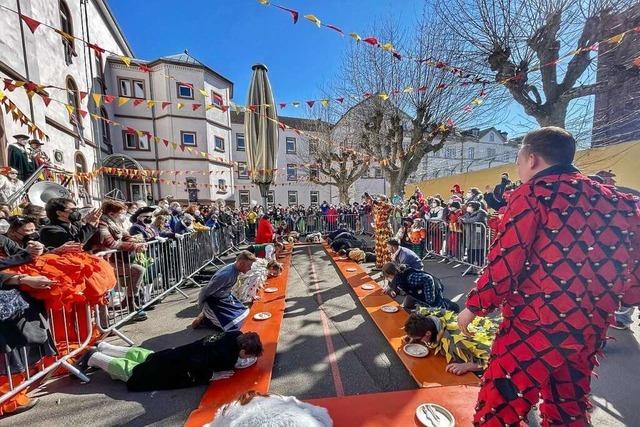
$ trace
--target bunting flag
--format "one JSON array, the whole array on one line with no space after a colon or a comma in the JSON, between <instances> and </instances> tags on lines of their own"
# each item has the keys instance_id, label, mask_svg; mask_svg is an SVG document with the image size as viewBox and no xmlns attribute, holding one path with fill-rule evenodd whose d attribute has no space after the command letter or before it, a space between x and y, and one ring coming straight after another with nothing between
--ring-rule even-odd
<instances>
[{"instance_id":1,"label":"bunting flag","mask_svg":"<svg viewBox=\"0 0 640 427\"><path fill-rule=\"evenodd\" d=\"M374 37L368 37L362 40L364 41L364 42L373 46L377 46L379 45L378 40Z\"/></svg>"},{"instance_id":2,"label":"bunting flag","mask_svg":"<svg viewBox=\"0 0 640 427\"><path fill-rule=\"evenodd\" d=\"M321 99L320 102L322 106L326 108L329 104L329 100L327 99Z\"/></svg>"},{"instance_id":3,"label":"bunting flag","mask_svg":"<svg viewBox=\"0 0 640 427\"><path fill-rule=\"evenodd\" d=\"M126 56L119 56L120 60L128 67L130 67L131 63L131 58L130 58Z\"/></svg>"},{"instance_id":4,"label":"bunting flag","mask_svg":"<svg viewBox=\"0 0 640 427\"><path fill-rule=\"evenodd\" d=\"M144 99L140 99L138 98L133 100L133 106L137 106L144 102L145 101Z\"/></svg>"},{"instance_id":5,"label":"bunting flag","mask_svg":"<svg viewBox=\"0 0 640 427\"><path fill-rule=\"evenodd\" d=\"M196 111L198 109L203 105L194 103L193 105L192 103L192 111Z\"/></svg>"},{"instance_id":6,"label":"bunting flag","mask_svg":"<svg viewBox=\"0 0 640 427\"><path fill-rule=\"evenodd\" d=\"M619 34L618 34L605 40L606 43L617 45L621 43L624 38L626 34L626 32L624 32Z\"/></svg>"},{"instance_id":7,"label":"bunting flag","mask_svg":"<svg viewBox=\"0 0 640 427\"><path fill-rule=\"evenodd\" d=\"M184 104L179 102L176 104L176 108L179 110L181 110L184 106Z\"/></svg>"},{"instance_id":8,"label":"bunting flag","mask_svg":"<svg viewBox=\"0 0 640 427\"><path fill-rule=\"evenodd\" d=\"M102 98L101 94L97 93L93 93L92 96L92 98L96 107L100 107L102 99Z\"/></svg>"},{"instance_id":9,"label":"bunting flag","mask_svg":"<svg viewBox=\"0 0 640 427\"><path fill-rule=\"evenodd\" d=\"M333 25L329 24L326 25L326 27L331 29L339 33L342 37L344 36L344 32L339 28Z\"/></svg>"},{"instance_id":10,"label":"bunting flag","mask_svg":"<svg viewBox=\"0 0 640 427\"><path fill-rule=\"evenodd\" d=\"M287 11L291 15L293 22L293 24L296 24L298 22L299 16L299 12L295 11L296 10L290 9L282 6L276 5L272 5L275 7L282 10ZM267 0L267 4L268 4L268 0Z\"/></svg>"},{"instance_id":11,"label":"bunting flag","mask_svg":"<svg viewBox=\"0 0 640 427\"><path fill-rule=\"evenodd\" d=\"M171 102L165 101L164 100L161 104L161 107L163 110L170 105L171 105Z\"/></svg>"},{"instance_id":12,"label":"bunting flag","mask_svg":"<svg viewBox=\"0 0 640 427\"><path fill-rule=\"evenodd\" d=\"M69 115L73 115L74 111L75 111L75 107L74 107L71 105L65 105L65 106L67 110Z\"/></svg>"},{"instance_id":13,"label":"bunting flag","mask_svg":"<svg viewBox=\"0 0 640 427\"><path fill-rule=\"evenodd\" d=\"M110 104L114 101L116 97L113 95L104 95L103 98L104 103L106 104Z\"/></svg>"},{"instance_id":14,"label":"bunting flag","mask_svg":"<svg viewBox=\"0 0 640 427\"><path fill-rule=\"evenodd\" d=\"M358 44L362 39L357 33L353 33L353 32L349 34Z\"/></svg>"},{"instance_id":15,"label":"bunting flag","mask_svg":"<svg viewBox=\"0 0 640 427\"><path fill-rule=\"evenodd\" d=\"M200 92L202 96L206 98L208 94L208 92L204 89L199 89L199 93Z\"/></svg>"},{"instance_id":16,"label":"bunting flag","mask_svg":"<svg viewBox=\"0 0 640 427\"><path fill-rule=\"evenodd\" d=\"M32 18L22 14L19 15L22 20L28 27L32 33L33 34L41 24L42 23Z\"/></svg>"},{"instance_id":17,"label":"bunting flag","mask_svg":"<svg viewBox=\"0 0 640 427\"><path fill-rule=\"evenodd\" d=\"M389 99L389 95L387 93L383 92L382 92L377 95L384 101L388 100Z\"/></svg>"},{"instance_id":18,"label":"bunting flag","mask_svg":"<svg viewBox=\"0 0 640 427\"><path fill-rule=\"evenodd\" d=\"M157 101L151 100L147 100L146 103L148 108L150 109L154 107L156 102Z\"/></svg>"},{"instance_id":19,"label":"bunting flag","mask_svg":"<svg viewBox=\"0 0 640 427\"><path fill-rule=\"evenodd\" d=\"M309 14L308 15L304 15L304 18L308 20L313 23L319 28L321 27L321 21L315 15Z\"/></svg>"},{"instance_id":20,"label":"bunting flag","mask_svg":"<svg viewBox=\"0 0 640 427\"><path fill-rule=\"evenodd\" d=\"M130 98L124 97L119 97L118 100L118 106L122 106L129 102Z\"/></svg>"}]
</instances>

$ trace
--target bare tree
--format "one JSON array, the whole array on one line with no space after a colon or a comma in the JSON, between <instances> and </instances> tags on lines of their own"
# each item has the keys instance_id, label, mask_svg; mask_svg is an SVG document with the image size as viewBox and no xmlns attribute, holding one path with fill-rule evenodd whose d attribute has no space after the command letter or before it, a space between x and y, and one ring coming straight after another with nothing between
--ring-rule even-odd
<instances>
[{"instance_id":1,"label":"bare tree","mask_svg":"<svg viewBox=\"0 0 640 427\"><path fill-rule=\"evenodd\" d=\"M401 59L382 49L373 49L363 46L354 46L345 57L337 80L343 93L354 94L368 94L365 100L347 105L348 109L337 124L334 133L344 128L358 149L381 167L388 181L390 194L403 195L405 184L410 175L416 171L425 154L441 149L454 128L478 119L478 110L486 109L482 96L484 92L482 87L462 69L453 70L440 66L445 63L464 64L464 55L456 44L448 41L444 26L434 21L431 14L427 12L420 19L415 32L404 34L398 25L386 21L383 27L374 29L374 33L384 38L384 43L391 43L396 52L401 52Z\"/></svg>"},{"instance_id":2,"label":"bare tree","mask_svg":"<svg viewBox=\"0 0 640 427\"><path fill-rule=\"evenodd\" d=\"M504 85L509 96L523 107L526 114L532 116L540 126L566 126L568 110L571 102L583 97L593 95L608 83L595 80L595 61L598 55L597 50L605 51L616 47L614 43L604 43L597 47L596 43L610 36L611 29L605 28L609 16L628 9L637 0L441 0L437 7L438 15L448 25L453 35L465 42L469 57L475 61L482 73Z\"/></svg>"}]
</instances>

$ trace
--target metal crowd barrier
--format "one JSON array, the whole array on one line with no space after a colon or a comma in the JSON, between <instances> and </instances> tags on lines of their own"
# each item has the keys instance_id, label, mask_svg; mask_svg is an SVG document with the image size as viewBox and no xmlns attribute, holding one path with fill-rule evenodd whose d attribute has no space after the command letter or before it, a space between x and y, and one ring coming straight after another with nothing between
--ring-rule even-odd
<instances>
[{"instance_id":1,"label":"metal crowd barrier","mask_svg":"<svg viewBox=\"0 0 640 427\"><path fill-rule=\"evenodd\" d=\"M146 250L139 254L116 251L108 251L101 253L114 267L117 279L116 286L108 293L108 304L91 307L87 304L78 304L70 311L61 310L48 312L51 334L54 339L58 354L50 356L41 354L31 354L30 347L19 348L11 353L0 355L0 376L6 376L6 384L0 383L0 404L41 381L62 368L84 381L89 381L86 376L69 363L69 359L75 358L95 340L94 330L105 337L113 333L130 345L134 343L118 329L139 312L160 301L170 293L176 292L187 298L180 287L189 283L200 286L193 278L205 267L213 265L222 255L234 250L245 241L244 223L233 229L233 233L216 230L194 232L171 239L148 241Z\"/></svg>"}]
</instances>

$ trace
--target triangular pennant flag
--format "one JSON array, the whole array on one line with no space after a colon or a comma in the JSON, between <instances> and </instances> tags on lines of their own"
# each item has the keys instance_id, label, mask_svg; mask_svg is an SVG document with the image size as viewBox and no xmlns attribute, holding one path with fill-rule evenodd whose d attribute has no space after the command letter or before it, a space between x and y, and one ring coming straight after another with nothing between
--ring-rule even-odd
<instances>
[{"instance_id":1,"label":"triangular pennant flag","mask_svg":"<svg viewBox=\"0 0 640 427\"><path fill-rule=\"evenodd\" d=\"M214 105L212 104L206 104L205 111L208 111L212 109L213 107L214 109Z\"/></svg>"},{"instance_id":2,"label":"triangular pennant flag","mask_svg":"<svg viewBox=\"0 0 640 427\"><path fill-rule=\"evenodd\" d=\"M67 104L65 104L65 108L66 108L70 116L71 115L73 114L75 109L74 106Z\"/></svg>"},{"instance_id":3,"label":"triangular pennant flag","mask_svg":"<svg viewBox=\"0 0 640 427\"><path fill-rule=\"evenodd\" d=\"M286 129L286 125L284 123L280 122L278 122L278 127L282 130L284 131Z\"/></svg>"},{"instance_id":4,"label":"triangular pennant flag","mask_svg":"<svg viewBox=\"0 0 640 427\"><path fill-rule=\"evenodd\" d=\"M51 98L47 96L43 95L41 97L46 107L48 107L51 101Z\"/></svg>"},{"instance_id":5,"label":"triangular pennant flag","mask_svg":"<svg viewBox=\"0 0 640 427\"><path fill-rule=\"evenodd\" d=\"M311 100L310 101L306 101L306 103L311 109L315 103L315 101Z\"/></svg>"},{"instance_id":6,"label":"triangular pennant flag","mask_svg":"<svg viewBox=\"0 0 640 427\"><path fill-rule=\"evenodd\" d=\"M321 23L320 19L315 16L316 15L309 14L308 15L304 15L304 18L310 21L316 25L319 29L321 27Z\"/></svg>"},{"instance_id":7,"label":"triangular pennant flag","mask_svg":"<svg viewBox=\"0 0 640 427\"><path fill-rule=\"evenodd\" d=\"M101 103L102 99L102 95L99 93L92 93L92 98L96 107L99 107Z\"/></svg>"},{"instance_id":8,"label":"triangular pennant flag","mask_svg":"<svg viewBox=\"0 0 640 427\"><path fill-rule=\"evenodd\" d=\"M338 98L336 98L336 102L337 101L342 104L344 102L344 98L342 97Z\"/></svg>"},{"instance_id":9,"label":"triangular pennant flag","mask_svg":"<svg viewBox=\"0 0 640 427\"><path fill-rule=\"evenodd\" d=\"M125 105L128 101L129 103L130 98L124 97L119 97L118 100L118 105L121 106Z\"/></svg>"},{"instance_id":10,"label":"triangular pennant flag","mask_svg":"<svg viewBox=\"0 0 640 427\"><path fill-rule=\"evenodd\" d=\"M436 87L436 89L441 90L445 88L446 88L446 84L442 83L438 84Z\"/></svg>"},{"instance_id":11,"label":"triangular pennant flag","mask_svg":"<svg viewBox=\"0 0 640 427\"><path fill-rule=\"evenodd\" d=\"M198 109L202 106L202 104L194 103L192 105L192 111L196 111Z\"/></svg>"},{"instance_id":12,"label":"triangular pennant flag","mask_svg":"<svg viewBox=\"0 0 640 427\"><path fill-rule=\"evenodd\" d=\"M204 89L199 89L199 91L202 95L203 97L207 97L208 92Z\"/></svg>"},{"instance_id":13,"label":"triangular pennant flag","mask_svg":"<svg viewBox=\"0 0 640 427\"><path fill-rule=\"evenodd\" d=\"M87 111L78 109L77 111L78 111L82 118L85 118L87 115L88 114Z\"/></svg>"},{"instance_id":14,"label":"triangular pennant flag","mask_svg":"<svg viewBox=\"0 0 640 427\"><path fill-rule=\"evenodd\" d=\"M95 44L91 43L87 43L87 46L95 51L98 56L101 56L105 51L106 50Z\"/></svg>"},{"instance_id":15,"label":"triangular pennant flag","mask_svg":"<svg viewBox=\"0 0 640 427\"><path fill-rule=\"evenodd\" d=\"M169 143L170 142L166 139L162 139L163 144L167 147L168 147Z\"/></svg>"},{"instance_id":16,"label":"triangular pennant flag","mask_svg":"<svg viewBox=\"0 0 640 427\"><path fill-rule=\"evenodd\" d=\"M353 32L349 34L356 42L359 42L363 39L356 33Z\"/></svg>"},{"instance_id":17,"label":"triangular pennant flag","mask_svg":"<svg viewBox=\"0 0 640 427\"><path fill-rule=\"evenodd\" d=\"M221 108L222 112L225 113L228 111L229 107L230 106L224 105L222 105Z\"/></svg>"},{"instance_id":18,"label":"triangular pennant flag","mask_svg":"<svg viewBox=\"0 0 640 427\"><path fill-rule=\"evenodd\" d=\"M298 22L299 16L299 12L294 10L277 5L274 4L273 6L279 9L286 11L290 13L293 21L293 24L296 24ZM268 0L266 0L267 2L268 4Z\"/></svg>"},{"instance_id":19,"label":"triangular pennant flag","mask_svg":"<svg viewBox=\"0 0 640 427\"><path fill-rule=\"evenodd\" d=\"M374 37L370 37L363 39L363 41L373 46L377 46L379 44L377 39Z\"/></svg>"},{"instance_id":20,"label":"triangular pennant flag","mask_svg":"<svg viewBox=\"0 0 640 427\"><path fill-rule=\"evenodd\" d=\"M104 95L103 98L105 104L110 104L114 101L115 97L114 95Z\"/></svg>"},{"instance_id":21,"label":"triangular pennant flag","mask_svg":"<svg viewBox=\"0 0 640 427\"><path fill-rule=\"evenodd\" d=\"M412 86L408 86L403 89L404 94L405 93L413 93L414 90Z\"/></svg>"},{"instance_id":22,"label":"triangular pennant flag","mask_svg":"<svg viewBox=\"0 0 640 427\"><path fill-rule=\"evenodd\" d=\"M610 44L620 44L625 36L627 32L623 32L607 39L605 41Z\"/></svg>"},{"instance_id":23,"label":"triangular pennant flag","mask_svg":"<svg viewBox=\"0 0 640 427\"><path fill-rule=\"evenodd\" d=\"M184 104L179 102L176 104L176 108L179 110L183 108L184 106Z\"/></svg>"},{"instance_id":24,"label":"triangular pennant flag","mask_svg":"<svg viewBox=\"0 0 640 427\"><path fill-rule=\"evenodd\" d=\"M417 91L420 92L426 92L427 88L426 86L422 86L418 88Z\"/></svg>"},{"instance_id":25,"label":"triangular pennant flag","mask_svg":"<svg viewBox=\"0 0 640 427\"><path fill-rule=\"evenodd\" d=\"M294 101L293 103L292 101L292 105L294 108L298 108L300 106L300 102Z\"/></svg>"},{"instance_id":26,"label":"triangular pennant flag","mask_svg":"<svg viewBox=\"0 0 640 427\"><path fill-rule=\"evenodd\" d=\"M186 148L189 152L193 153L193 148L191 147L186 147Z\"/></svg>"},{"instance_id":27,"label":"triangular pennant flag","mask_svg":"<svg viewBox=\"0 0 640 427\"><path fill-rule=\"evenodd\" d=\"M398 60L401 60L402 58L401 54L395 51L393 52L392 53L393 57Z\"/></svg>"},{"instance_id":28,"label":"triangular pennant flag","mask_svg":"<svg viewBox=\"0 0 640 427\"><path fill-rule=\"evenodd\" d=\"M131 58L126 56L120 56L121 61L128 67L130 67L131 63Z\"/></svg>"},{"instance_id":29,"label":"triangular pennant flag","mask_svg":"<svg viewBox=\"0 0 640 427\"><path fill-rule=\"evenodd\" d=\"M279 103L279 105L280 109L284 109L286 107L286 103Z\"/></svg>"},{"instance_id":30,"label":"triangular pennant flag","mask_svg":"<svg viewBox=\"0 0 640 427\"><path fill-rule=\"evenodd\" d=\"M201 156L204 158L208 157L207 156L207 153L203 152L200 152Z\"/></svg>"},{"instance_id":31,"label":"triangular pennant flag","mask_svg":"<svg viewBox=\"0 0 640 427\"><path fill-rule=\"evenodd\" d=\"M171 102L165 101L164 100L161 104L161 107L163 110L170 105L171 105Z\"/></svg>"},{"instance_id":32,"label":"triangular pennant flag","mask_svg":"<svg viewBox=\"0 0 640 427\"><path fill-rule=\"evenodd\" d=\"M25 23L29 28L32 33L34 33L41 23L41 22L38 21L30 17L21 14L20 17Z\"/></svg>"},{"instance_id":33,"label":"triangular pennant flag","mask_svg":"<svg viewBox=\"0 0 640 427\"><path fill-rule=\"evenodd\" d=\"M382 92L377 95L384 101L388 100L389 99L389 95L387 93L383 92Z\"/></svg>"},{"instance_id":34,"label":"triangular pennant flag","mask_svg":"<svg viewBox=\"0 0 640 427\"><path fill-rule=\"evenodd\" d=\"M153 108L155 105L156 101L152 100L147 100L146 103L148 108Z\"/></svg>"},{"instance_id":35,"label":"triangular pennant flag","mask_svg":"<svg viewBox=\"0 0 640 427\"><path fill-rule=\"evenodd\" d=\"M149 73L151 72L151 69L146 65L142 64L138 64L139 71L140 70L144 72Z\"/></svg>"},{"instance_id":36,"label":"triangular pennant flag","mask_svg":"<svg viewBox=\"0 0 640 427\"><path fill-rule=\"evenodd\" d=\"M172 146L174 150L176 150L178 146L179 145L175 143L171 143Z\"/></svg>"},{"instance_id":37,"label":"triangular pennant flag","mask_svg":"<svg viewBox=\"0 0 640 427\"><path fill-rule=\"evenodd\" d=\"M153 137L154 143L158 144L156 143L159 143L161 140L161 138L157 136L155 136Z\"/></svg>"},{"instance_id":38,"label":"triangular pennant flag","mask_svg":"<svg viewBox=\"0 0 640 427\"><path fill-rule=\"evenodd\" d=\"M256 0L262 5L269 5L269 0Z\"/></svg>"},{"instance_id":39,"label":"triangular pennant flag","mask_svg":"<svg viewBox=\"0 0 640 427\"><path fill-rule=\"evenodd\" d=\"M138 98L133 100L133 106L137 106L144 102L146 100Z\"/></svg>"},{"instance_id":40,"label":"triangular pennant flag","mask_svg":"<svg viewBox=\"0 0 640 427\"><path fill-rule=\"evenodd\" d=\"M327 107L328 107L330 101L327 99L321 99L320 102L322 106L326 108Z\"/></svg>"},{"instance_id":41,"label":"triangular pennant flag","mask_svg":"<svg viewBox=\"0 0 640 427\"><path fill-rule=\"evenodd\" d=\"M390 51L390 52L394 51L394 45L393 47L392 43L386 43L381 45L381 48L386 51Z\"/></svg>"},{"instance_id":42,"label":"triangular pennant flag","mask_svg":"<svg viewBox=\"0 0 640 427\"><path fill-rule=\"evenodd\" d=\"M328 24L324 26L331 29L337 32L342 36L344 36L344 35L343 31L339 28L333 25L329 24Z\"/></svg>"}]
</instances>

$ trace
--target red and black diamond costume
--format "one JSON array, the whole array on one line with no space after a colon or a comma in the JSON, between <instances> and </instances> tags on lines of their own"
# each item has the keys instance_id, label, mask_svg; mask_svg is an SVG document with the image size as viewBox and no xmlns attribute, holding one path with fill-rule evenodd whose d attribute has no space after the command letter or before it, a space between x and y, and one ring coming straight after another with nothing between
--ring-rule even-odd
<instances>
[{"instance_id":1,"label":"red and black diamond costume","mask_svg":"<svg viewBox=\"0 0 640 427\"><path fill-rule=\"evenodd\" d=\"M540 409L544 425L583 426L588 424L587 410L589 405L590 377L613 314L620 304L631 306L640 304L640 219L637 202L633 197L594 182L570 166L552 166L512 192L495 242L489 251L488 264L468 298L467 307L477 315L484 316L500 306L504 318L493 346L489 366L485 373L476 408L475 424L486 426L519 425L532 407L542 398Z\"/></svg>"}]
</instances>

